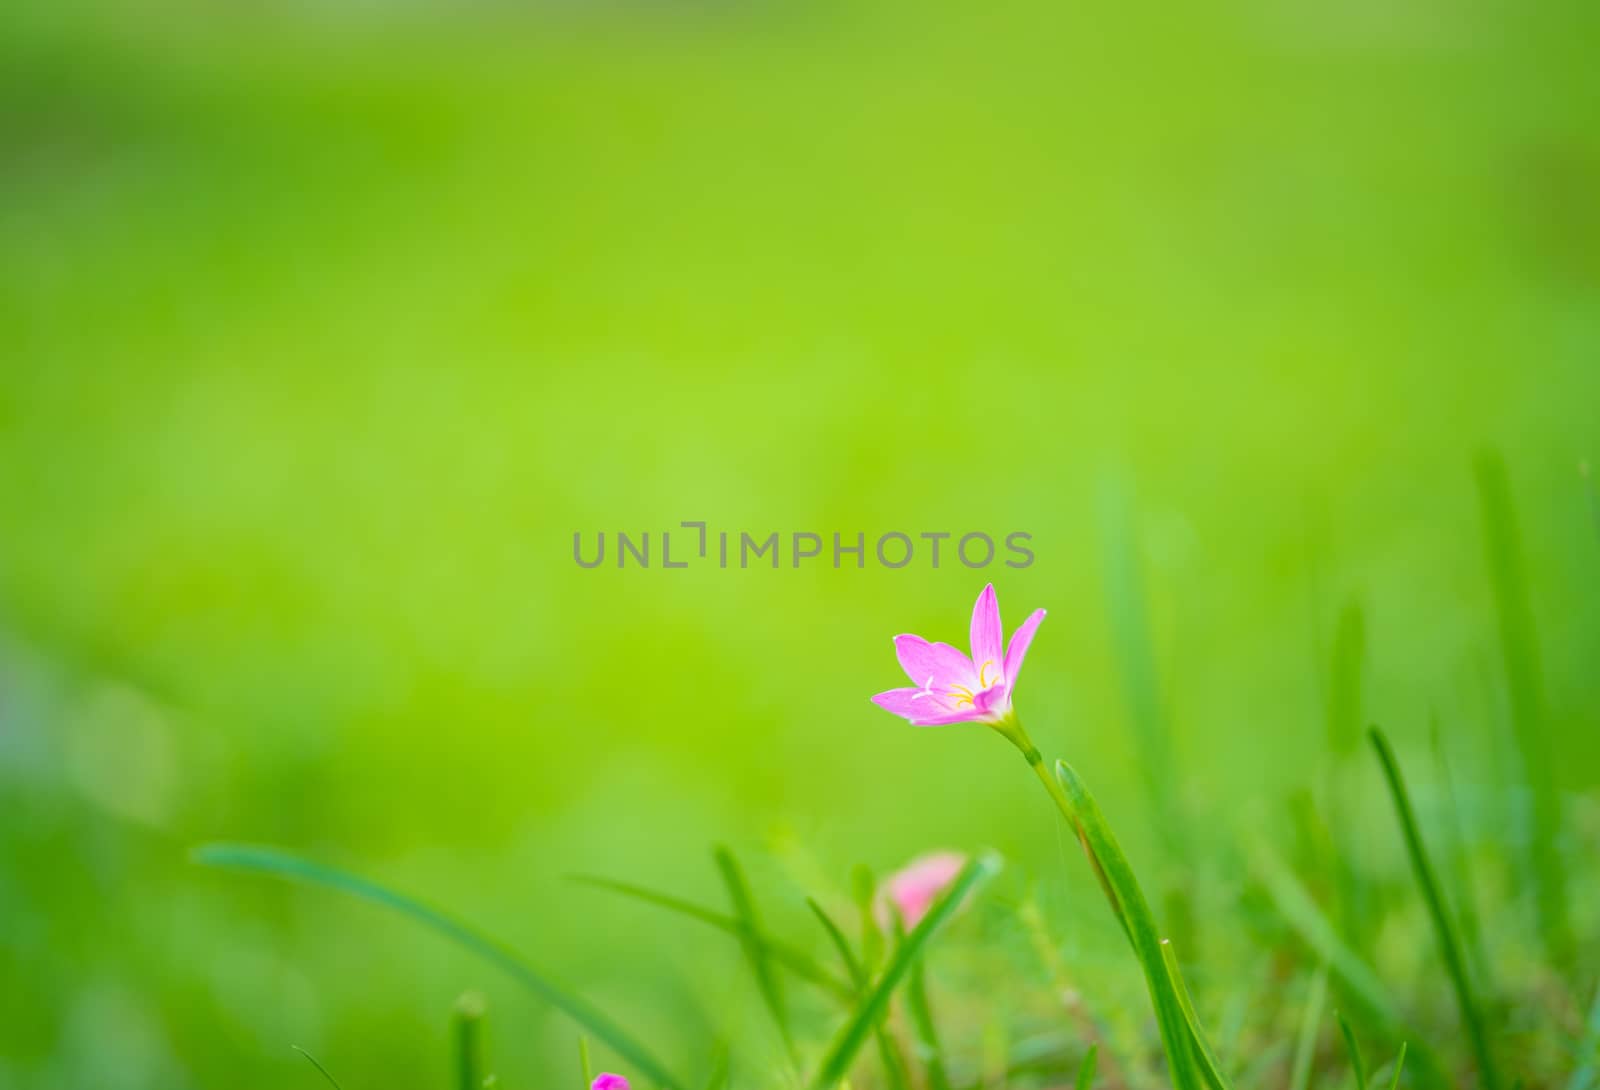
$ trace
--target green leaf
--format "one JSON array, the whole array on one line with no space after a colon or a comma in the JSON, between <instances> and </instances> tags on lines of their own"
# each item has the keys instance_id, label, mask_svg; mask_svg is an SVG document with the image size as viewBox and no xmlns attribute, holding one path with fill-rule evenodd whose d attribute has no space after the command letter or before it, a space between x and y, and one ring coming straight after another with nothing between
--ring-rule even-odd
<instances>
[{"instance_id":1,"label":"green leaf","mask_svg":"<svg viewBox=\"0 0 1600 1090\"><path fill-rule=\"evenodd\" d=\"M1208 1086L1213 1090L1229 1090L1230 1084L1222 1070L1221 1065L1203 1030L1177 961L1175 948L1169 940L1162 939L1163 959L1180 1003L1190 1034L1196 1058Z\"/></svg>"},{"instance_id":2,"label":"green leaf","mask_svg":"<svg viewBox=\"0 0 1600 1090\"><path fill-rule=\"evenodd\" d=\"M1173 1081L1177 1090L1198 1090L1207 1081L1191 1045L1191 1030L1163 953L1161 938L1143 893L1126 858L1091 794L1071 765L1057 761L1056 774L1069 799L1093 863L1098 866L1114 908L1120 912L1124 928L1144 974Z\"/></svg>"},{"instance_id":3,"label":"green leaf","mask_svg":"<svg viewBox=\"0 0 1600 1090\"><path fill-rule=\"evenodd\" d=\"M634 884L597 876L572 874L569 879L581 884L619 894L699 921L747 941L752 937L742 933L740 922L736 918L676 897ZM785 968L796 976L822 988L843 1000L853 1000L855 990L826 970L807 954L757 930L753 938L763 946L770 961Z\"/></svg>"},{"instance_id":4,"label":"green leaf","mask_svg":"<svg viewBox=\"0 0 1600 1090\"><path fill-rule=\"evenodd\" d=\"M1367 1076L1363 1058L1358 1043L1348 1022L1342 1013L1336 1011L1335 1016L1351 1063L1352 1071L1356 1080L1357 1090L1367 1090Z\"/></svg>"},{"instance_id":5,"label":"green leaf","mask_svg":"<svg viewBox=\"0 0 1600 1090\"><path fill-rule=\"evenodd\" d=\"M912 964L906 989L906 1005L917 1044L917 1052L923 1064L927 1090L950 1090L950 1082L945 1069L942 1049L926 988L925 959L918 958Z\"/></svg>"},{"instance_id":6,"label":"green leaf","mask_svg":"<svg viewBox=\"0 0 1600 1090\"><path fill-rule=\"evenodd\" d=\"M786 1000L766 944L762 938L755 902L743 870L730 850L723 845L714 849L714 856L731 901L741 943L764 1003L777 1029L792 1063L799 1065L798 1055L789 1026Z\"/></svg>"},{"instance_id":7,"label":"green leaf","mask_svg":"<svg viewBox=\"0 0 1600 1090\"><path fill-rule=\"evenodd\" d=\"M582 998L551 981L507 947L438 910L366 879L271 848L245 845L213 844L202 846L193 853L193 860L201 865L267 874L290 881L337 890L403 914L495 965L530 992L559 1009L611 1047L649 1079L667 1090L683 1090L684 1084L645 1048L612 1020Z\"/></svg>"},{"instance_id":8,"label":"green leaf","mask_svg":"<svg viewBox=\"0 0 1600 1090\"><path fill-rule=\"evenodd\" d=\"M892 954L874 986L865 994L830 1046L810 1085L815 1090L826 1090L844 1078L866 1037L885 1015L893 992L932 937L968 896L1000 870L1002 863L996 854L986 853L969 862Z\"/></svg>"},{"instance_id":9,"label":"green leaf","mask_svg":"<svg viewBox=\"0 0 1600 1090\"><path fill-rule=\"evenodd\" d=\"M1440 951L1455 991L1463 1023L1478 1062L1481 1078L1487 1090L1497 1090L1499 1078L1483 1023L1473 994L1462 953L1418 828L1410 799L1395 756L1386 738L1378 728L1372 727L1370 737L1390 789L1412 866L1433 924Z\"/></svg>"},{"instance_id":10,"label":"green leaf","mask_svg":"<svg viewBox=\"0 0 1600 1090\"><path fill-rule=\"evenodd\" d=\"M1075 1082L1075 1090L1091 1090L1096 1071L1098 1051L1098 1044L1091 1044L1080 1065Z\"/></svg>"},{"instance_id":11,"label":"green leaf","mask_svg":"<svg viewBox=\"0 0 1600 1090\"><path fill-rule=\"evenodd\" d=\"M1407 1055L1407 1043L1402 1041L1398 1055L1395 1061L1389 1090L1398 1090L1402 1073Z\"/></svg>"}]
</instances>

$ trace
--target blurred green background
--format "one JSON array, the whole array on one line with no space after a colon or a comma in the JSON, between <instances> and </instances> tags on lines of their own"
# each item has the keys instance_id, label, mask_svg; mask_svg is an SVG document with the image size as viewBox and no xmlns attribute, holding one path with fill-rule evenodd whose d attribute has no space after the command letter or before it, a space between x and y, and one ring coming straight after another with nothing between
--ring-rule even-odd
<instances>
[{"instance_id":1,"label":"blurred green background","mask_svg":"<svg viewBox=\"0 0 1600 1090\"><path fill-rule=\"evenodd\" d=\"M719 937L565 881L571 871L605 872L715 901L714 840L740 850L774 919L804 927L802 891L933 848L995 846L1039 885L1074 962L1138 1006L1140 983L1021 762L981 727L915 731L866 702L902 680L888 640L902 630L963 644L972 597L993 577L1008 625L1047 606L1016 700L1037 740L1085 772L1145 873L1162 871L1117 618L1144 614L1118 570L1142 580L1159 720L1198 844L1186 865L1226 883L1234 828L1275 829L1285 799L1325 771L1328 645L1346 601L1366 610L1364 714L1381 719L1425 775L1429 718L1437 715L1466 797L1495 782L1508 716L1471 458L1486 445L1504 452L1518 509L1558 783L1577 830L1600 830L1600 544L1578 463L1594 453L1600 343L1600 83L1592 3L937 5L895 3L66 5L20 0L0 20L0 1087L247 1088L316 1085L291 1043L311 1048L350 1086L446 1086L448 1010L463 988L486 990L506 1083L543 1086L574 1068L571 1026L465 956L360 904L191 866L189 847L214 838L271 842L384 879L461 912L604 1004L673 1058L703 1058L718 1035L770 1050L735 950ZM1033 533L1032 568L578 570L571 535L668 529L689 518L734 531ZM1404 873L1373 768L1352 776L1386 834L1366 863Z\"/></svg>"}]
</instances>

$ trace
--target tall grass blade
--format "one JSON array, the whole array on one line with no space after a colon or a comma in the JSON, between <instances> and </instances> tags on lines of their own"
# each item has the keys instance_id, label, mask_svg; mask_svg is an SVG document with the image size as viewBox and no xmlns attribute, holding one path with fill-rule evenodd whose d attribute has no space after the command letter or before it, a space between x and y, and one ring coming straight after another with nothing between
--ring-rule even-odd
<instances>
[{"instance_id":1,"label":"tall grass blade","mask_svg":"<svg viewBox=\"0 0 1600 1090\"><path fill-rule=\"evenodd\" d=\"M762 937L754 898L742 868L730 850L723 845L714 849L714 858L728 892L738 927L737 933L764 1003L777 1029L792 1063L798 1068L799 1059L788 1021L787 1005L781 983Z\"/></svg>"},{"instance_id":2,"label":"tall grass blade","mask_svg":"<svg viewBox=\"0 0 1600 1090\"><path fill-rule=\"evenodd\" d=\"M1358 1090L1366 1090L1368 1080L1362 1053L1349 1023L1342 1013L1336 1011L1335 1016L1348 1054Z\"/></svg>"},{"instance_id":3,"label":"tall grass blade","mask_svg":"<svg viewBox=\"0 0 1600 1090\"><path fill-rule=\"evenodd\" d=\"M694 919L732 935L750 941L752 937L743 933L739 919L674 896L630 883L592 875L571 875L570 880L595 888L608 891ZM757 930L753 936L764 948L768 959L805 981L823 988L842 1000L851 1000L855 989L826 970L805 952L790 946Z\"/></svg>"},{"instance_id":4,"label":"tall grass blade","mask_svg":"<svg viewBox=\"0 0 1600 1090\"><path fill-rule=\"evenodd\" d=\"M1002 868L999 856L993 853L984 853L968 863L891 955L873 987L865 994L830 1046L810 1084L813 1090L824 1090L834 1086L847 1075L852 1062L868 1034L884 1017L893 993L915 960L933 936L975 890L994 876Z\"/></svg>"},{"instance_id":5,"label":"tall grass blade","mask_svg":"<svg viewBox=\"0 0 1600 1090\"><path fill-rule=\"evenodd\" d=\"M1223 1071L1219 1059L1211 1045L1200 1023L1177 960L1175 947L1171 941L1163 939L1161 943L1163 958L1188 1027L1196 1061L1199 1065L1208 1086L1213 1090L1230 1090L1229 1081Z\"/></svg>"},{"instance_id":6,"label":"tall grass blade","mask_svg":"<svg viewBox=\"0 0 1600 1090\"><path fill-rule=\"evenodd\" d=\"M587 1038L580 1035L578 1042L580 1065L583 1081L583 1090L590 1090L595 1077L589 1046Z\"/></svg>"},{"instance_id":7,"label":"tall grass blade","mask_svg":"<svg viewBox=\"0 0 1600 1090\"><path fill-rule=\"evenodd\" d=\"M1098 1052L1098 1044L1091 1044L1079 1067L1074 1086L1076 1090L1091 1090L1096 1072Z\"/></svg>"},{"instance_id":8,"label":"tall grass blade","mask_svg":"<svg viewBox=\"0 0 1600 1090\"><path fill-rule=\"evenodd\" d=\"M1402 1041L1398 1055L1395 1061L1389 1090L1398 1090L1407 1055L1407 1043Z\"/></svg>"},{"instance_id":9,"label":"tall grass blade","mask_svg":"<svg viewBox=\"0 0 1600 1090\"><path fill-rule=\"evenodd\" d=\"M454 1034L458 1090L482 1090L483 1078L481 1058L481 1031L485 1008L482 998L469 992L457 1001L454 1017Z\"/></svg>"},{"instance_id":10,"label":"tall grass blade","mask_svg":"<svg viewBox=\"0 0 1600 1090\"><path fill-rule=\"evenodd\" d=\"M298 1046L290 1046L293 1050L303 1056L323 1077L336 1090L342 1090L341 1086L326 1068L308 1051Z\"/></svg>"},{"instance_id":11,"label":"tall grass blade","mask_svg":"<svg viewBox=\"0 0 1600 1090\"><path fill-rule=\"evenodd\" d=\"M1055 773L1076 814L1080 831L1093 862L1097 863L1144 974L1174 1085L1179 1090L1197 1090L1207 1083L1191 1044L1191 1031L1164 956L1161 939L1147 902L1128 862L1091 794L1071 766L1058 760Z\"/></svg>"},{"instance_id":12,"label":"tall grass blade","mask_svg":"<svg viewBox=\"0 0 1600 1090\"><path fill-rule=\"evenodd\" d=\"M684 1090L684 1085L651 1052L603 1013L580 997L548 979L509 948L440 911L369 880L271 848L249 845L209 844L195 850L192 857L200 865L266 874L285 880L337 890L400 913L492 963L533 994L562 1011L630 1062L641 1074L668 1090Z\"/></svg>"},{"instance_id":13,"label":"tall grass blade","mask_svg":"<svg viewBox=\"0 0 1600 1090\"><path fill-rule=\"evenodd\" d=\"M1326 996L1329 972L1326 966L1319 966L1313 975L1298 1035L1289 1084L1290 1090L1307 1090Z\"/></svg>"},{"instance_id":14,"label":"tall grass blade","mask_svg":"<svg viewBox=\"0 0 1600 1090\"><path fill-rule=\"evenodd\" d=\"M864 995L870 982L866 970L850 946L848 939L822 906L814 898L807 898L807 904L830 938L857 989L858 995ZM881 1021L873 1028L887 1087L891 1090L905 1090L909 1083L904 1062L895 1043Z\"/></svg>"},{"instance_id":15,"label":"tall grass blade","mask_svg":"<svg viewBox=\"0 0 1600 1090\"><path fill-rule=\"evenodd\" d=\"M1542 938L1550 961L1559 967L1572 964L1573 945L1565 877L1558 850L1561 820L1560 797L1556 791L1547 747L1545 713L1537 632L1524 572L1521 546L1507 468L1497 452L1487 451L1477 457L1475 471L1485 530L1487 561L1497 609L1502 660L1506 675L1513 723L1533 810L1528 865L1532 872Z\"/></svg>"},{"instance_id":16,"label":"tall grass blade","mask_svg":"<svg viewBox=\"0 0 1600 1090\"><path fill-rule=\"evenodd\" d=\"M1440 951L1455 990L1464 1027L1471 1042L1480 1070L1480 1077L1487 1090L1497 1090L1499 1079L1487 1037L1467 975L1465 963L1435 876L1425 851L1410 799L1394 754L1386 738L1375 726L1370 732L1370 737L1390 789L1412 866L1433 923Z\"/></svg>"},{"instance_id":17,"label":"tall grass blade","mask_svg":"<svg viewBox=\"0 0 1600 1090\"><path fill-rule=\"evenodd\" d=\"M906 1005L917 1044L917 1052L923 1064L926 1090L950 1090L950 1083L945 1068L942 1048L926 987L925 959L917 958L911 965L905 995Z\"/></svg>"}]
</instances>

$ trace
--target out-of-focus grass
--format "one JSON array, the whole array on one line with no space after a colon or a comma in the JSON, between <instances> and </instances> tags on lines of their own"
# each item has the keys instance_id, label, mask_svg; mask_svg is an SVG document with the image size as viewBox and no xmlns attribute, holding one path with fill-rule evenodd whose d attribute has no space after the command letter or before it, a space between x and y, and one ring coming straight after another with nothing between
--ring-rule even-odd
<instances>
[{"instance_id":1,"label":"out-of-focus grass","mask_svg":"<svg viewBox=\"0 0 1600 1090\"><path fill-rule=\"evenodd\" d=\"M1357 597L1367 624L1361 707L1392 729L1426 832L1443 820L1420 754L1437 711L1457 778L1463 853L1514 1052L1545 1060L1582 1038L1565 1005L1509 1002L1593 983L1592 954L1550 967L1512 865L1529 847L1506 834L1536 805L1559 808L1558 862L1589 859L1600 836L1597 547L1576 464L1593 453L1600 226L1593 4L1317 8L1306 3L948 10L903 4L477 9L21 2L0 15L0 1086L279 1087L307 1077L298 1042L352 1083L449 1085L448 1004L482 969L355 908L194 871L185 849L217 837L277 842L435 896L575 982L677 1062L724 1038L755 1051L768 1036L735 948L561 879L588 870L714 902L704 844L732 838L779 934L807 934L803 895L859 860L882 872L928 847L992 845L1033 874L1072 986L1106 1030L1100 1070L1123 1069L1148 1033L1137 974L1015 763L976 731L912 732L864 700L897 679L887 637L906 630L961 642L961 604L994 574L1009 618L1050 607L1017 697L1041 746L1087 770L1112 813L1148 806L1108 601L1099 482L1130 481L1130 521L1193 874L1140 866L1153 890L1182 878L1198 921L1190 979L1203 1015L1247 994L1239 1047L1280 1076L1272 1044L1290 1039L1239 969L1268 938L1300 942L1256 901L1233 829L1277 837L1284 796L1322 779L1332 610ZM697 517L729 530L1032 531L1039 560L1027 571L578 571L569 558L572 531L663 530ZM1353 845L1376 934L1349 937L1410 1018L1437 1032L1450 1011L1379 780L1341 772L1339 845ZM1506 793L1514 734L1469 459L1485 443L1500 449L1517 506L1527 611L1537 620L1547 794ZM952 1064L975 1053L976 995L1031 1029L1070 1027L952 958L928 979ZM495 996L501 1073L574 1067L570 1029L535 1003ZM1572 933L1594 936L1600 891L1581 873L1569 889ZM1161 858L1155 820L1117 827L1135 861ZM1355 1024L1374 1058L1399 1051L1383 1027Z\"/></svg>"}]
</instances>

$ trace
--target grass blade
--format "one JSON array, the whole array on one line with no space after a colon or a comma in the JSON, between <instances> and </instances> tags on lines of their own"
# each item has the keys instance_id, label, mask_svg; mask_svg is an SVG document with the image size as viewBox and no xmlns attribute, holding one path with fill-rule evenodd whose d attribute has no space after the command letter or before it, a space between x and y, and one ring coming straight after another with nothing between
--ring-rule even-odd
<instances>
[{"instance_id":1,"label":"grass blade","mask_svg":"<svg viewBox=\"0 0 1600 1090\"><path fill-rule=\"evenodd\" d=\"M1228 1081L1222 1070L1221 1065L1202 1028L1177 961L1175 948L1169 940L1163 939L1161 945L1164 963L1177 995L1190 1035L1196 1061L1200 1065L1202 1074L1211 1090L1230 1090Z\"/></svg>"},{"instance_id":2,"label":"grass blade","mask_svg":"<svg viewBox=\"0 0 1600 1090\"><path fill-rule=\"evenodd\" d=\"M852 980L858 989L858 995L865 993L869 982L865 968L856 956L843 932L815 899L808 898L807 903L838 951ZM874 1031L886 1084L890 1090L904 1090L909 1084L904 1062L893 1039L888 1035L881 1019Z\"/></svg>"},{"instance_id":3,"label":"grass blade","mask_svg":"<svg viewBox=\"0 0 1600 1090\"><path fill-rule=\"evenodd\" d=\"M1487 560L1497 611L1503 664L1506 674L1514 730L1532 803L1533 826L1527 862L1532 874L1542 936L1550 962L1558 966L1572 965L1573 944L1564 872L1557 848L1560 829L1560 797L1554 784L1545 737L1546 728L1537 632L1524 573L1518 528L1507 469L1502 458L1493 451L1481 453L1474 464L1484 526Z\"/></svg>"},{"instance_id":4,"label":"grass blade","mask_svg":"<svg viewBox=\"0 0 1600 1090\"><path fill-rule=\"evenodd\" d=\"M1091 1044L1080 1065L1075 1081L1075 1090L1091 1090L1096 1072L1098 1049L1098 1044Z\"/></svg>"},{"instance_id":5,"label":"grass blade","mask_svg":"<svg viewBox=\"0 0 1600 1090\"><path fill-rule=\"evenodd\" d=\"M581 884L619 894L696 920L735 936L744 938L740 923L736 918L676 897L634 884L593 875L572 875L569 879ZM848 1001L854 998L854 989L823 968L807 954L757 930L754 937L764 948L768 959L799 977L830 992L839 999Z\"/></svg>"},{"instance_id":6,"label":"grass blade","mask_svg":"<svg viewBox=\"0 0 1600 1090\"><path fill-rule=\"evenodd\" d=\"M481 1030L485 1007L483 1000L475 994L469 993L460 998L456 1005L454 1023L458 1090L481 1090L483 1082L481 1058Z\"/></svg>"},{"instance_id":7,"label":"grass blade","mask_svg":"<svg viewBox=\"0 0 1600 1090\"><path fill-rule=\"evenodd\" d=\"M593 1083L595 1077L587 1037L580 1036L578 1042L580 1068L582 1073L584 1090L589 1090Z\"/></svg>"},{"instance_id":8,"label":"grass blade","mask_svg":"<svg viewBox=\"0 0 1600 1090\"><path fill-rule=\"evenodd\" d=\"M298 1046L291 1046L293 1050L303 1056L324 1078L336 1090L342 1090L341 1086L328 1071L314 1056L304 1049Z\"/></svg>"},{"instance_id":9,"label":"grass blade","mask_svg":"<svg viewBox=\"0 0 1600 1090\"><path fill-rule=\"evenodd\" d=\"M552 982L507 947L438 910L366 879L271 848L245 845L213 844L201 846L193 854L194 861L205 866L267 874L289 881L333 889L396 911L494 964L530 992L559 1009L626 1059L642 1074L667 1090L683 1090L684 1086L654 1055L602 1012L577 995Z\"/></svg>"},{"instance_id":10,"label":"grass blade","mask_svg":"<svg viewBox=\"0 0 1600 1090\"><path fill-rule=\"evenodd\" d=\"M927 1090L950 1090L950 1083L945 1069L941 1045L926 988L925 959L913 960L906 989L906 1004L917 1045L917 1053L922 1060Z\"/></svg>"},{"instance_id":11,"label":"grass blade","mask_svg":"<svg viewBox=\"0 0 1600 1090\"><path fill-rule=\"evenodd\" d=\"M1389 1090L1398 1090L1402 1073L1407 1055L1407 1044L1403 1041L1395 1061Z\"/></svg>"},{"instance_id":12,"label":"grass blade","mask_svg":"<svg viewBox=\"0 0 1600 1090\"><path fill-rule=\"evenodd\" d=\"M1363 1058L1358 1043L1348 1022L1342 1013L1336 1011L1335 1015L1350 1061L1358 1090L1366 1090L1368 1081Z\"/></svg>"},{"instance_id":13,"label":"grass blade","mask_svg":"<svg viewBox=\"0 0 1600 1090\"><path fill-rule=\"evenodd\" d=\"M1000 870L1002 861L993 853L985 853L969 862L908 935L893 951L875 985L863 996L856 1009L835 1038L810 1084L813 1090L827 1090L845 1077L866 1036L884 1017L894 990L932 937L968 896Z\"/></svg>"},{"instance_id":14,"label":"grass blade","mask_svg":"<svg viewBox=\"0 0 1600 1090\"><path fill-rule=\"evenodd\" d=\"M778 1031L791 1062L798 1068L799 1058L788 1023L787 1006L781 984L769 955L768 948L762 938L754 898L742 868L730 850L723 845L714 850L714 858L728 892L738 929L738 935L764 1003Z\"/></svg>"},{"instance_id":15,"label":"grass blade","mask_svg":"<svg viewBox=\"0 0 1600 1090\"><path fill-rule=\"evenodd\" d=\"M1383 733L1374 726L1369 734L1390 789L1412 866L1432 920L1441 954L1455 990L1464 1027L1471 1042L1480 1070L1480 1077L1487 1090L1497 1090L1499 1079L1483 1024L1471 988L1462 954L1432 868L1426 854L1406 787L1392 749Z\"/></svg>"},{"instance_id":16,"label":"grass blade","mask_svg":"<svg viewBox=\"0 0 1600 1090\"><path fill-rule=\"evenodd\" d=\"M1326 997L1329 971L1326 966L1319 966L1312 978L1309 995L1304 1010L1296 1047L1289 1084L1290 1090L1306 1090L1309 1083L1318 1030Z\"/></svg>"},{"instance_id":17,"label":"grass blade","mask_svg":"<svg viewBox=\"0 0 1600 1090\"><path fill-rule=\"evenodd\" d=\"M1192 1035L1162 950L1161 938L1147 903L1128 862L1092 796L1071 765L1057 761L1056 774L1069 799L1093 863L1099 867L1115 908L1120 912L1125 930L1144 973L1174 1085L1179 1090L1198 1090L1206 1082L1191 1046Z\"/></svg>"}]
</instances>

